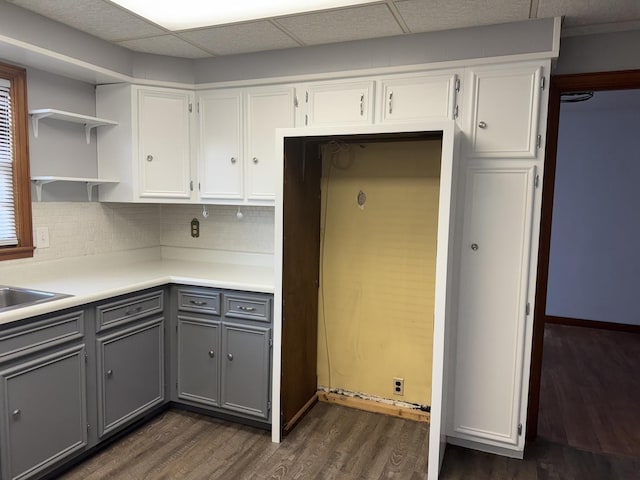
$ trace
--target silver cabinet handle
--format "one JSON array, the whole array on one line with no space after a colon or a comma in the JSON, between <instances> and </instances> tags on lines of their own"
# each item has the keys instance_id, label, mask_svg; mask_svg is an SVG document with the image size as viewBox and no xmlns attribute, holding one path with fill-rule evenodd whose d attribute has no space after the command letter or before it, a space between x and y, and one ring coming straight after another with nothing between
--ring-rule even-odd
<instances>
[{"instance_id":1,"label":"silver cabinet handle","mask_svg":"<svg viewBox=\"0 0 640 480\"><path fill-rule=\"evenodd\" d=\"M470 247L473 251L477 251L479 247L478 248L478 244L474 243L472 243Z\"/></svg>"},{"instance_id":2,"label":"silver cabinet handle","mask_svg":"<svg viewBox=\"0 0 640 480\"><path fill-rule=\"evenodd\" d=\"M232 353L228 353L227 356L228 360L231 361L233 360L233 355Z\"/></svg>"},{"instance_id":3,"label":"silver cabinet handle","mask_svg":"<svg viewBox=\"0 0 640 480\"><path fill-rule=\"evenodd\" d=\"M391 91L389 92L388 101L388 113L391 114L392 114L393 106L393 101L392 103L393 97L393 92Z\"/></svg>"},{"instance_id":4,"label":"silver cabinet handle","mask_svg":"<svg viewBox=\"0 0 640 480\"><path fill-rule=\"evenodd\" d=\"M113 370L110 369L106 371L106 376L108 377L112 377L113 373Z\"/></svg>"},{"instance_id":5,"label":"silver cabinet handle","mask_svg":"<svg viewBox=\"0 0 640 480\"><path fill-rule=\"evenodd\" d=\"M488 126L487 125L486 122L482 121L480 121L478 125L479 128L484 129Z\"/></svg>"},{"instance_id":6,"label":"silver cabinet handle","mask_svg":"<svg viewBox=\"0 0 640 480\"><path fill-rule=\"evenodd\" d=\"M132 315L138 313L142 310L142 306L139 306L134 308L130 310L129 310L124 314L127 316Z\"/></svg>"},{"instance_id":7,"label":"silver cabinet handle","mask_svg":"<svg viewBox=\"0 0 640 480\"><path fill-rule=\"evenodd\" d=\"M230 161L231 161L232 164L235 164L237 160L236 159L235 157L231 157Z\"/></svg>"},{"instance_id":8,"label":"silver cabinet handle","mask_svg":"<svg viewBox=\"0 0 640 480\"><path fill-rule=\"evenodd\" d=\"M194 305L197 306L203 306L207 305L207 302L203 301L190 300L189 302Z\"/></svg>"},{"instance_id":9,"label":"silver cabinet handle","mask_svg":"<svg viewBox=\"0 0 640 480\"><path fill-rule=\"evenodd\" d=\"M238 305L238 310L242 311L251 312L255 311L256 310L255 307L249 307L241 305L239 307Z\"/></svg>"},{"instance_id":10,"label":"silver cabinet handle","mask_svg":"<svg viewBox=\"0 0 640 480\"><path fill-rule=\"evenodd\" d=\"M364 94L361 94L360 99L360 115L363 116L364 114Z\"/></svg>"},{"instance_id":11,"label":"silver cabinet handle","mask_svg":"<svg viewBox=\"0 0 640 480\"><path fill-rule=\"evenodd\" d=\"M19 409L15 409L14 411L13 409L12 415L13 417L17 417L21 414L21 410Z\"/></svg>"},{"instance_id":12,"label":"silver cabinet handle","mask_svg":"<svg viewBox=\"0 0 640 480\"><path fill-rule=\"evenodd\" d=\"M149 155L146 156L146 161L151 162L153 161L153 156L149 154Z\"/></svg>"},{"instance_id":13,"label":"silver cabinet handle","mask_svg":"<svg viewBox=\"0 0 640 480\"><path fill-rule=\"evenodd\" d=\"M215 352L212 350L211 349L208 353L208 354L210 358L214 358L215 356Z\"/></svg>"},{"instance_id":14,"label":"silver cabinet handle","mask_svg":"<svg viewBox=\"0 0 640 480\"><path fill-rule=\"evenodd\" d=\"M259 161L257 157L253 157L252 160L254 164L258 164Z\"/></svg>"}]
</instances>

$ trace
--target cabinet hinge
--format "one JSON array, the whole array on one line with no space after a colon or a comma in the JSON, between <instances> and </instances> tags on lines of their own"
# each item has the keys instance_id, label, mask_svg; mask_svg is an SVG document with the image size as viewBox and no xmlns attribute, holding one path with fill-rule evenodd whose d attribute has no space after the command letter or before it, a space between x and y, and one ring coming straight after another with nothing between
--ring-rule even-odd
<instances>
[{"instance_id":1,"label":"cabinet hinge","mask_svg":"<svg viewBox=\"0 0 640 480\"><path fill-rule=\"evenodd\" d=\"M454 111L453 119L454 117L454 119L458 118L459 114L459 107L460 106L456 105Z\"/></svg>"},{"instance_id":2,"label":"cabinet hinge","mask_svg":"<svg viewBox=\"0 0 640 480\"><path fill-rule=\"evenodd\" d=\"M540 148L542 143L542 136L540 133L538 136L537 134L537 139L536 144L537 148Z\"/></svg>"},{"instance_id":3,"label":"cabinet hinge","mask_svg":"<svg viewBox=\"0 0 640 480\"><path fill-rule=\"evenodd\" d=\"M541 90L544 90L546 82L546 77L542 76L541 78L540 85Z\"/></svg>"},{"instance_id":4,"label":"cabinet hinge","mask_svg":"<svg viewBox=\"0 0 640 480\"><path fill-rule=\"evenodd\" d=\"M536 175L535 177L534 184L535 188L538 188L539 186L539 182L540 178L539 175Z\"/></svg>"},{"instance_id":5,"label":"cabinet hinge","mask_svg":"<svg viewBox=\"0 0 640 480\"><path fill-rule=\"evenodd\" d=\"M526 306L525 312L527 316L530 315L530 302L528 302L527 301Z\"/></svg>"},{"instance_id":6,"label":"cabinet hinge","mask_svg":"<svg viewBox=\"0 0 640 480\"><path fill-rule=\"evenodd\" d=\"M305 93L305 103L308 103L309 99L309 93L307 90Z\"/></svg>"},{"instance_id":7,"label":"cabinet hinge","mask_svg":"<svg viewBox=\"0 0 640 480\"><path fill-rule=\"evenodd\" d=\"M189 111L191 114L193 110L193 106L192 103L189 103Z\"/></svg>"},{"instance_id":8,"label":"cabinet hinge","mask_svg":"<svg viewBox=\"0 0 640 480\"><path fill-rule=\"evenodd\" d=\"M90 429L90 424L88 424L86 426L88 432Z\"/></svg>"},{"instance_id":9,"label":"cabinet hinge","mask_svg":"<svg viewBox=\"0 0 640 480\"><path fill-rule=\"evenodd\" d=\"M198 101L196 104L196 111L199 115L200 112L200 108L199 107L200 105Z\"/></svg>"},{"instance_id":10,"label":"cabinet hinge","mask_svg":"<svg viewBox=\"0 0 640 480\"><path fill-rule=\"evenodd\" d=\"M298 95L294 95L294 106L295 108L299 107Z\"/></svg>"},{"instance_id":11,"label":"cabinet hinge","mask_svg":"<svg viewBox=\"0 0 640 480\"><path fill-rule=\"evenodd\" d=\"M271 401L268 401L267 406L267 410L270 411L271 411Z\"/></svg>"},{"instance_id":12,"label":"cabinet hinge","mask_svg":"<svg viewBox=\"0 0 640 480\"><path fill-rule=\"evenodd\" d=\"M269 346L272 347L273 345L273 340L271 337L269 340Z\"/></svg>"},{"instance_id":13,"label":"cabinet hinge","mask_svg":"<svg viewBox=\"0 0 640 480\"><path fill-rule=\"evenodd\" d=\"M523 428L521 423L519 424L518 425L518 430L517 428L518 434L520 437L522 434L522 430Z\"/></svg>"},{"instance_id":14,"label":"cabinet hinge","mask_svg":"<svg viewBox=\"0 0 640 480\"><path fill-rule=\"evenodd\" d=\"M308 125L308 114L305 114L305 126Z\"/></svg>"},{"instance_id":15,"label":"cabinet hinge","mask_svg":"<svg viewBox=\"0 0 640 480\"><path fill-rule=\"evenodd\" d=\"M456 92L460 92L460 87L461 85L460 78L456 78L455 81L455 90Z\"/></svg>"},{"instance_id":16,"label":"cabinet hinge","mask_svg":"<svg viewBox=\"0 0 640 480\"><path fill-rule=\"evenodd\" d=\"M85 363L88 363L88 354L86 353L84 353L84 359Z\"/></svg>"},{"instance_id":17,"label":"cabinet hinge","mask_svg":"<svg viewBox=\"0 0 640 480\"><path fill-rule=\"evenodd\" d=\"M192 179L190 182L190 191L193 191L194 189L194 184Z\"/></svg>"}]
</instances>

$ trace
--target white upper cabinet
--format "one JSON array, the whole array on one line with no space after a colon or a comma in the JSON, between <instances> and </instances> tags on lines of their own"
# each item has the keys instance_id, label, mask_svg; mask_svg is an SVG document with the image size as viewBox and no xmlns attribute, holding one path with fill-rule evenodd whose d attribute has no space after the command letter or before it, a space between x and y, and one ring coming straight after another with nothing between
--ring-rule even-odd
<instances>
[{"instance_id":1,"label":"white upper cabinet","mask_svg":"<svg viewBox=\"0 0 640 480\"><path fill-rule=\"evenodd\" d=\"M98 157L98 175L103 178L118 178L121 183L101 186L100 200L118 202L189 202L192 195L191 185L193 167L192 144L192 108L194 97L192 92L165 88L143 87L125 84L98 85L96 95L96 110L99 115L116 119L119 125L105 128L98 137L97 149Z\"/></svg>"},{"instance_id":2,"label":"white upper cabinet","mask_svg":"<svg viewBox=\"0 0 640 480\"><path fill-rule=\"evenodd\" d=\"M447 73L398 75L378 80L377 123L401 123L442 118L454 119L456 108L456 88L459 84L457 75L451 71Z\"/></svg>"},{"instance_id":3,"label":"white upper cabinet","mask_svg":"<svg viewBox=\"0 0 640 480\"><path fill-rule=\"evenodd\" d=\"M469 134L468 156L477 158L481 157L508 158L533 158L537 156L538 140L538 121L540 109L540 98L542 69L539 64L518 64L499 67L479 67L468 70L467 77L465 82L468 100L469 123L465 129Z\"/></svg>"},{"instance_id":4,"label":"white upper cabinet","mask_svg":"<svg viewBox=\"0 0 640 480\"><path fill-rule=\"evenodd\" d=\"M522 387L530 253L531 245L535 166L517 167L515 162L497 167L502 161L497 159L492 165L474 166L467 168L466 195L461 246L458 300L458 316L455 365L455 395L450 436L512 449L522 449L524 445L523 437L519 435L519 425L522 421L520 407Z\"/></svg>"},{"instance_id":5,"label":"white upper cabinet","mask_svg":"<svg viewBox=\"0 0 640 480\"><path fill-rule=\"evenodd\" d=\"M243 157L242 130L243 94L242 89L227 89L203 92L198 96L199 122L199 140L198 161L199 195L201 199L242 199L244 194L243 189Z\"/></svg>"},{"instance_id":6,"label":"white upper cabinet","mask_svg":"<svg viewBox=\"0 0 640 480\"><path fill-rule=\"evenodd\" d=\"M294 89L290 87L267 87L263 88L254 88L246 90L246 153L247 163L246 194L248 200L275 200L275 174L277 165L283 160L275 158L275 128L293 127L295 123L294 98Z\"/></svg>"},{"instance_id":7,"label":"white upper cabinet","mask_svg":"<svg viewBox=\"0 0 640 480\"><path fill-rule=\"evenodd\" d=\"M275 172L276 168L275 147L275 128L294 127L294 88L286 86L272 86L241 89L221 89L201 92L198 97L199 123L199 159L198 163L199 197L205 201L240 204L253 202L261 204L275 200Z\"/></svg>"},{"instance_id":8,"label":"white upper cabinet","mask_svg":"<svg viewBox=\"0 0 640 480\"><path fill-rule=\"evenodd\" d=\"M299 100L299 104L302 108L300 113L302 117L298 124L302 126L312 126L316 127L323 126L360 125L372 124L374 119L373 101L375 81L351 80L349 81L337 81L307 84L301 87L302 96Z\"/></svg>"}]
</instances>

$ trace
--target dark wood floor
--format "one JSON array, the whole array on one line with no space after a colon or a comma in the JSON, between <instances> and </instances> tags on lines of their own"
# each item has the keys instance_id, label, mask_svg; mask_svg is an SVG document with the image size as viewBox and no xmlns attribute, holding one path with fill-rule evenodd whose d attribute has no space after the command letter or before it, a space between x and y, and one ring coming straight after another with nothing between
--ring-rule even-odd
<instances>
[{"instance_id":1,"label":"dark wood floor","mask_svg":"<svg viewBox=\"0 0 640 480\"><path fill-rule=\"evenodd\" d=\"M282 444L273 444L267 432L210 418L189 412L170 410L104 451L89 459L62 477L66 480L134 480L223 479L227 480L290 479L388 479L417 480L426 478L428 450L428 424L319 403L307 415Z\"/></svg>"},{"instance_id":2,"label":"dark wood floor","mask_svg":"<svg viewBox=\"0 0 640 480\"><path fill-rule=\"evenodd\" d=\"M610 454L640 459L640 338L639 334L563 325L546 325L545 331L538 432L539 437L548 441L578 448L589 452Z\"/></svg>"}]
</instances>

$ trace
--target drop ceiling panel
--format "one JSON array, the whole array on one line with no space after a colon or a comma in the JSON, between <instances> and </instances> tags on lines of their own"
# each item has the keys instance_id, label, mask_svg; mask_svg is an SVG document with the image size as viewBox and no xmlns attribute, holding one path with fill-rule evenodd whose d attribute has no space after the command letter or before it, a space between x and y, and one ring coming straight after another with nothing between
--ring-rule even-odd
<instances>
[{"instance_id":1,"label":"drop ceiling panel","mask_svg":"<svg viewBox=\"0 0 640 480\"><path fill-rule=\"evenodd\" d=\"M163 30L115 6L101 0L48 0L8 0L13 4L25 8L52 19L105 40L112 41L136 38L162 34Z\"/></svg>"},{"instance_id":2,"label":"drop ceiling panel","mask_svg":"<svg viewBox=\"0 0 640 480\"><path fill-rule=\"evenodd\" d=\"M631 21L634 20L640 20L640 1L636 0L600 0L596 1L574 0L538 0L538 18L565 15L563 27L569 27Z\"/></svg>"},{"instance_id":3,"label":"drop ceiling panel","mask_svg":"<svg viewBox=\"0 0 640 480\"><path fill-rule=\"evenodd\" d=\"M530 0L486 0L482 1L474 0L402 0L395 2L396 7L412 33L469 27L525 20L529 18L530 8Z\"/></svg>"},{"instance_id":4,"label":"drop ceiling panel","mask_svg":"<svg viewBox=\"0 0 640 480\"><path fill-rule=\"evenodd\" d=\"M188 58L203 58L212 55L194 46L183 40L172 35L161 36L117 42L118 44L126 48L139 52L170 56Z\"/></svg>"},{"instance_id":5,"label":"drop ceiling panel","mask_svg":"<svg viewBox=\"0 0 640 480\"><path fill-rule=\"evenodd\" d=\"M180 36L208 51L218 55L236 54L266 50L273 50L301 46L271 23L266 21L248 23L210 28L185 32L181 32Z\"/></svg>"},{"instance_id":6,"label":"drop ceiling panel","mask_svg":"<svg viewBox=\"0 0 640 480\"><path fill-rule=\"evenodd\" d=\"M387 6L382 4L368 6L342 9L287 17L276 19L278 23L307 45L313 45L338 42L396 35L401 35L403 31Z\"/></svg>"}]
</instances>

